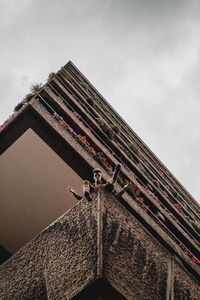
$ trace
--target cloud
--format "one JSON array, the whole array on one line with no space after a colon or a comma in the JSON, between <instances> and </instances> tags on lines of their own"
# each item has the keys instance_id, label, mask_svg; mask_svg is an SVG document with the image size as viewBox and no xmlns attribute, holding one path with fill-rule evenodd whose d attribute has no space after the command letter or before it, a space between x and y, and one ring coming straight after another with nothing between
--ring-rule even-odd
<instances>
[{"instance_id":1,"label":"cloud","mask_svg":"<svg viewBox=\"0 0 200 300\"><path fill-rule=\"evenodd\" d=\"M183 183L195 196L199 196L198 173L199 163L198 152L200 148L198 129L200 125L198 114L200 107L199 101L200 29L199 13L200 9L200 2L185 0L170 1L142 0L128 0L124 1L114 0L59 1L21 0L14 2L10 0L0 1L1 49L0 60L1 64L0 77L1 86L0 93L1 102L0 117L0 124L11 114L14 107L29 91L30 85L35 82L44 82L51 71L56 71L69 60L73 61L101 93L155 152Z\"/></svg>"}]
</instances>

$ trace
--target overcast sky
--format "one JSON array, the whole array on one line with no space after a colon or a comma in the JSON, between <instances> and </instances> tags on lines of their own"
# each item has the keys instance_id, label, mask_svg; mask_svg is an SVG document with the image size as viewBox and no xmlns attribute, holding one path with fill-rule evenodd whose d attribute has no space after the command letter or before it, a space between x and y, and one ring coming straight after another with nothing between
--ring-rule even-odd
<instances>
[{"instance_id":1,"label":"overcast sky","mask_svg":"<svg viewBox=\"0 0 200 300\"><path fill-rule=\"evenodd\" d=\"M38 82L44 83L51 71L55 72L70 60L74 63L143 140L158 157L196 199L200 202L200 140L199 136L200 120L200 83L200 0L194 0L78 0L0 0L0 105L0 125L12 113L15 105L29 92L31 84Z\"/></svg>"}]
</instances>

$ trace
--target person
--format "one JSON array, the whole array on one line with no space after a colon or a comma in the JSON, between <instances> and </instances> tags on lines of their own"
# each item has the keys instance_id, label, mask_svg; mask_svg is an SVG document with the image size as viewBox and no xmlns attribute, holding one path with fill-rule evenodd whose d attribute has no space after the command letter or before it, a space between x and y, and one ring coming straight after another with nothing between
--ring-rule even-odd
<instances>
[{"instance_id":1,"label":"person","mask_svg":"<svg viewBox=\"0 0 200 300\"><path fill-rule=\"evenodd\" d=\"M92 199L90 195L90 193L95 191L99 186L104 186L105 189L110 192L117 198L119 199L123 194L127 188L128 186L128 184L124 186L122 190L121 191L117 193L114 189L114 184L116 181L118 177L121 170L121 166L118 164L116 167L112 177L109 181L104 184L102 183L101 170L98 168L93 169L93 179L94 181L92 185L88 180L84 180L83 183L83 193L85 198L90 202L92 201ZM77 194L71 186L67 188L69 189L69 190L77 200L81 200L83 197Z\"/></svg>"}]
</instances>

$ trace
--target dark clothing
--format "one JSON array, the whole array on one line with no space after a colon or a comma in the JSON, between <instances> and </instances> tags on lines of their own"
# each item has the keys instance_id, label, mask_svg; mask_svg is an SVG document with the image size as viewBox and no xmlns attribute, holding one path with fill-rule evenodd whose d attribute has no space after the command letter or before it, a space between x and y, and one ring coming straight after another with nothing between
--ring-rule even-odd
<instances>
[{"instance_id":1,"label":"dark clothing","mask_svg":"<svg viewBox=\"0 0 200 300\"><path fill-rule=\"evenodd\" d=\"M83 197L79 195L74 192L73 191L73 195L77 200L81 200Z\"/></svg>"},{"instance_id":2,"label":"dark clothing","mask_svg":"<svg viewBox=\"0 0 200 300\"><path fill-rule=\"evenodd\" d=\"M87 180L83 181L83 187L84 195L88 200L90 203L92 200L90 196L90 192L92 192L96 190L100 185L105 187L105 189L113 194L116 198L120 198L124 192L125 191L124 187L119 193L116 193L114 190L114 183L116 182L121 169L121 166L118 164L116 167L111 180L104 184L101 183L101 175L100 177L101 172L99 169L94 170L94 175L96 179L96 183L92 184ZM81 200L83 197L80 196L74 192L73 193L74 197L79 200ZM96 177L95 175L96 172Z\"/></svg>"}]
</instances>

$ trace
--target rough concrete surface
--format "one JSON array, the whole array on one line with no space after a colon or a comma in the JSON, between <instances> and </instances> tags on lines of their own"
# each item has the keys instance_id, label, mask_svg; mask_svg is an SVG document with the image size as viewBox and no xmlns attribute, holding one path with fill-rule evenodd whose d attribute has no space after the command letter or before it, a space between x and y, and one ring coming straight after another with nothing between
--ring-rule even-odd
<instances>
[{"instance_id":1,"label":"rough concrete surface","mask_svg":"<svg viewBox=\"0 0 200 300\"><path fill-rule=\"evenodd\" d=\"M62 300L70 299L92 281L96 277L97 271L97 237L96 233L97 227L97 200L90 204L84 199L68 211L64 215L42 232L38 236L23 247L0 267L0 300L41 299Z\"/></svg>"},{"instance_id":2,"label":"rough concrete surface","mask_svg":"<svg viewBox=\"0 0 200 300\"><path fill-rule=\"evenodd\" d=\"M126 299L166 299L167 293L167 286L168 264L170 258L170 254L127 210L115 199L108 199L104 201L103 218L103 258L104 274L112 286L116 288L128 298Z\"/></svg>"},{"instance_id":3,"label":"rough concrete surface","mask_svg":"<svg viewBox=\"0 0 200 300\"><path fill-rule=\"evenodd\" d=\"M187 271L181 262L175 260L174 265L174 299L187 300L185 299L198 300L200 299L200 281Z\"/></svg>"},{"instance_id":4,"label":"rough concrete surface","mask_svg":"<svg viewBox=\"0 0 200 300\"><path fill-rule=\"evenodd\" d=\"M180 263L173 259L174 254L170 253L123 205L109 193L100 188L98 192L93 195L93 201L89 203L84 198L31 241L0 266L0 300L30 300L35 299L64 300L68 299L79 300L107 300L111 299L118 300L129 299L154 300L189 299L194 300L200 299L199 281Z\"/></svg>"}]
</instances>

